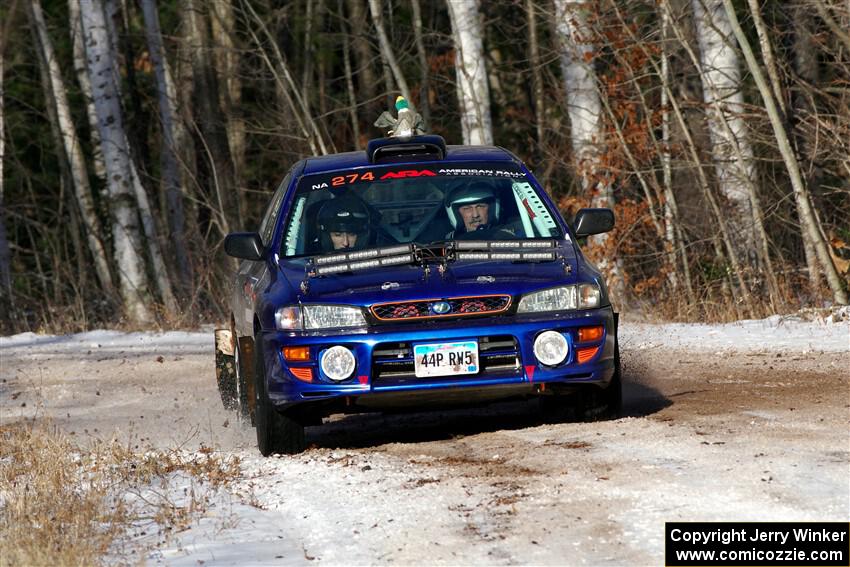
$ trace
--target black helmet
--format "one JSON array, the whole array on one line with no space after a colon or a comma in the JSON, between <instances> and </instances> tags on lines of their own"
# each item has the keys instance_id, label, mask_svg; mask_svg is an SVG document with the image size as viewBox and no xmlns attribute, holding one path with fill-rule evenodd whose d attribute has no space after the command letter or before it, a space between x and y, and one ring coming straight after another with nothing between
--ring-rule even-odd
<instances>
[{"instance_id":1,"label":"black helmet","mask_svg":"<svg viewBox=\"0 0 850 567\"><path fill-rule=\"evenodd\" d=\"M326 250L332 250L333 246L328 233L334 232L345 232L357 234L357 241L353 249L363 248L369 239L370 220L367 208L359 199L349 196L332 198L323 204L317 215L317 222L319 229L322 248Z\"/></svg>"},{"instance_id":2,"label":"black helmet","mask_svg":"<svg viewBox=\"0 0 850 567\"><path fill-rule=\"evenodd\" d=\"M488 224L498 222L500 210L499 202L491 185L485 181L475 181L469 184L465 184L449 192L446 197L445 204L446 211L453 228L457 229L463 227L463 223L459 221L460 217L458 210L460 206L483 202L487 203L491 206L490 216Z\"/></svg>"}]
</instances>

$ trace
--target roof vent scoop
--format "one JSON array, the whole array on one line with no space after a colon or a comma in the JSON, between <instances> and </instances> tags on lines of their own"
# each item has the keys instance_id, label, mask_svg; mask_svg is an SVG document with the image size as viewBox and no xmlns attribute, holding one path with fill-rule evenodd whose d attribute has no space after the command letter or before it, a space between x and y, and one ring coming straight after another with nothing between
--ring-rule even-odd
<instances>
[{"instance_id":1,"label":"roof vent scoop","mask_svg":"<svg viewBox=\"0 0 850 567\"><path fill-rule=\"evenodd\" d=\"M419 135L421 136L381 138L370 140L367 147L367 157L372 164L382 163L443 160L446 155L446 146L445 141L440 135Z\"/></svg>"}]
</instances>

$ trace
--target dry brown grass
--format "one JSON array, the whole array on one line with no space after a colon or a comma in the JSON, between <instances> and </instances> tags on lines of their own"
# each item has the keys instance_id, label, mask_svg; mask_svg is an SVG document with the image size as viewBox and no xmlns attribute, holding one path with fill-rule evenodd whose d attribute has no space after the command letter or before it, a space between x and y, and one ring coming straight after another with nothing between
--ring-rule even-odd
<instances>
[{"instance_id":1,"label":"dry brown grass","mask_svg":"<svg viewBox=\"0 0 850 567\"><path fill-rule=\"evenodd\" d=\"M119 562L129 564L140 564L145 553L129 553L124 545L116 558L116 548L132 526L148 525L166 535L183 527L205 507L203 497L192 495L178 504L169 499L166 491L150 491L152 484L164 486L173 473L182 473L201 483L215 488L238 476L239 464L236 459L226 459L208 450L188 456L178 452L134 452L115 441L97 442L88 447L80 447L49 424L27 422L0 427L0 566L41 565L90 565ZM127 499L127 494L145 495L141 498Z\"/></svg>"}]
</instances>

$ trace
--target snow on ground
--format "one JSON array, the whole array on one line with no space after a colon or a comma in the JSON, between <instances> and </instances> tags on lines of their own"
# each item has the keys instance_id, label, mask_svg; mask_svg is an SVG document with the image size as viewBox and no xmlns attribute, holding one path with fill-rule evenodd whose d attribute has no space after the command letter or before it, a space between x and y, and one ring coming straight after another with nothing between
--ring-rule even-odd
<instances>
[{"instance_id":1,"label":"snow on ground","mask_svg":"<svg viewBox=\"0 0 850 567\"><path fill-rule=\"evenodd\" d=\"M208 510L187 529L175 534L146 557L149 564L181 565L422 564L570 563L579 565L660 563L664 520L845 520L850 508L847 491L847 437L834 424L846 423L847 409L837 402L835 388L809 404L768 397L795 380L780 365L794 362L761 354L793 353L816 365L822 363L838 371L838 387L846 386L849 373L841 353L850 353L850 309L814 321L778 316L723 325L620 323L622 351L653 359L672 351L693 353L696 360L739 359L755 372L750 376L735 369L701 370L699 360L676 377L673 411L656 420L638 416L600 424L522 425L524 417L500 417L467 437L461 424L439 430L441 417L422 418L425 440L397 442L392 435L376 436L378 447L351 441L339 448L327 442L300 455L263 459L256 453L250 429L228 451L242 460L242 476L229 491L210 494ZM72 335L49 336L26 333L0 339L0 373L5 379L11 369L4 359L47 361L52 356L136 358L140 375L159 382L151 355L173 355L174 372L207 372L190 383L212 389L212 328L199 332L127 333L101 330ZM722 382L721 388L758 387L770 403L740 397L724 408L713 409L709 389ZM353 416L336 428L401 429L404 417L391 417L386 425L378 418ZM185 482L168 487L176 503L184 496ZM488 414L472 414L486 421Z\"/></svg>"},{"instance_id":2,"label":"snow on ground","mask_svg":"<svg viewBox=\"0 0 850 567\"><path fill-rule=\"evenodd\" d=\"M642 349L661 347L676 349L747 352L760 351L829 352L850 352L850 309L844 308L835 315L808 322L799 317L777 315L761 320L746 320L724 324L667 323L663 324L631 323L621 322L620 335L623 348ZM60 352L96 349L104 351L173 351L189 354L211 352L213 348L212 328L204 332L191 332L175 331L160 333L128 333L100 330L70 335L39 335L29 332L0 338L0 354L5 349Z\"/></svg>"},{"instance_id":3,"label":"snow on ground","mask_svg":"<svg viewBox=\"0 0 850 567\"><path fill-rule=\"evenodd\" d=\"M850 352L850 310L845 308L836 315L808 322L796 316L784 316L776 315L760 320L745 320L724 324L692 324L688 323L644 324L622 323L620 331L621 344L622 348L641 349L661 347L676 349L740 352L776 351L781 352Z\"/></svg>"},{"instance_id":4,"label":"snow on ground","mask_svg":"<svg viewBox=\"0 0 850 567\"><path fill-rule=\"evenodd\" d=\"M171 351L189 354L201 354L211 352L213 348L212 328L207 332L193 332L173 331L161 333L149 332L136 332L128 333L106 330L96 330L82 333L66 335L44 335L28 332L6 337L0 337L0 353L7 350L34 352L77 352L85 350L100 350L104 352L127 351Z\"/></svg>"}]
</instances>

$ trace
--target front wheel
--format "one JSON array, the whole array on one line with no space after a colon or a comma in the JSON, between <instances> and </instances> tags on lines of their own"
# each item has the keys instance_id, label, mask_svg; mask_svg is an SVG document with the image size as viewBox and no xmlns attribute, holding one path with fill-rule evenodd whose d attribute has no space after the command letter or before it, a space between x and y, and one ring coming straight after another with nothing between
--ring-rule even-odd
<instances>
[{"instance_id":1,"label":"front wheel","mask_svg":"<svg viewBox=\"0 0 850 567\"><path fill-rule=\"evenodd\" d=\"M604 389L596 387L589 387L580 392L576 412L579 418L584 421L595 421L607 419L615 419L621 416L622 408L622 385L619 346L618 341L615 345L615 369L614 374L608 386Z\"/></svg>"},{"instance_id":2,"label":"front wheel","mask_svg":"<svg viewBox=\"0 0 850 567\"><path fill-rule=\"evenodd\" d=\"M259 336L254 340L255 360L254 368L255 384L255 422L259 452L264 456L268 456L273 453L288 454L300 453L305 449L306 445L303 425L291 417L276 410L268 396L265 374L265 364L261 340Z\"/></svg>"}]
</instances>

